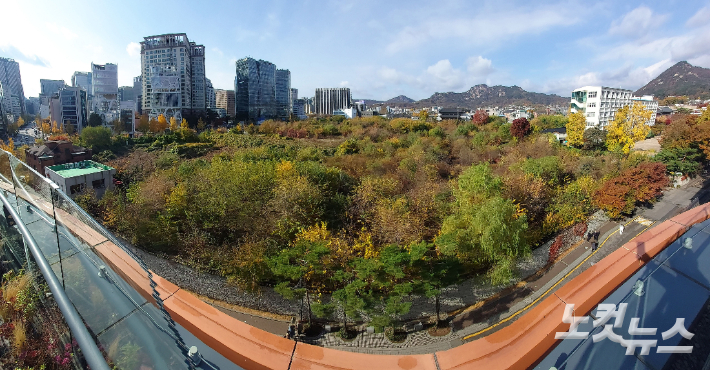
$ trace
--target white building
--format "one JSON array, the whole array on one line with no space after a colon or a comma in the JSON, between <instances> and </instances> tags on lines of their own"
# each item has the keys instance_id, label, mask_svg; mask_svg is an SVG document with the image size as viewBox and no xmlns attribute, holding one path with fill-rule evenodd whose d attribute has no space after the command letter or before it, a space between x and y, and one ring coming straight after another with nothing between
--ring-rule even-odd
<instances>
[{"instance_id":1,"label":"white building","mask_svg":"<svg viewBox=\"0 0 710 370\"><path fill-rule=\"evenodd\" d=\"M620 108L630 105L635 101L641 102L654 113L651 119L647 124L652 125L655 121L655 115L658 105L654 100L652 96L634 97L631 90L598 86L586 86L573 90L570 106L572 113L582 112L586 115L587 127L596 127L603 128L612 122L616 113Z\"/></svg>"},{"instance_id":2,"label":"white building","mask_svg":"<svg viewBox=\"0 0 710 370\"><path fill-rule=\"evenodd\" d=\"M115 169L90 160L85 160L80 162L63 164L45 167L45 175L51 180L58 185L61 190L66 194L73 197L81 193L90 186L96 193L97 197L102 197L106 190L110 190L114 188L113 177L116 172Z\"/></svg>"},{"instance_id":3,"label":"white building","mask_svg":"<svg viewBox=\"0 0 710 370\"><path fill-rule=\"evenodd\" d=\"M654 100L652 95L645 95L641 97L632 97L632 102L639 102L643 104L648 111L649 109L652 113L651 117L646 124L650 126L655 124L658 108L658 101Z\"/></svg>"}]
</instances>

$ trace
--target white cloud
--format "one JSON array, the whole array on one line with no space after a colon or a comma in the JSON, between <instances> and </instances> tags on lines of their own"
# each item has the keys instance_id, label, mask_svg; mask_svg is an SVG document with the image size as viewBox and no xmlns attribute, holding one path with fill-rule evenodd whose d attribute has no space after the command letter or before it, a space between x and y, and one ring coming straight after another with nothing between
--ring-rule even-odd
<instances>
[{"instance_id":1,"label":"white cloud","mask_svg":"<svg viewBox=\"0 0 710 370\"><path fill-rule=\"evenodd\" d=\"M481 56L471 57L467 59L467 70L472 76L481 78L489 75L494 72L492 65L492 61Z\"/></svg>"},{"instance_id":2,"label":"white cloud","mask_svg":"<svg viewBox=\"0 0 710 370\"><path fill-rule=\"evenodd\" d=\"M339 85L341 86L339 87L347 87L349 86L349 82L347 81L341 81Z\"/></svg>"},{"instance_id":3,"label":"white cloud","mask_svg":"<svg viewBox=\"0 0 710 370\"><path fill-rule=\"evenodd\" d=\"M134 57L140 56L141 50L141 46L139 43L135 42L131 42L127 45L126 50L129 56Z\"/></svg>"},{"instance_id":4,"label":"white cloud","mask_svg":"<svg viewBox=\"0 0 710 370\"><path fill-rule=\"evenodd\" d=\"M702 8L693 16L686 22L686 27L697 27L707 25L710 21L710 6Z\"/></svg>"},{"instance_id":5,"label":"white cloud","mask_svg":"<svg viewBox=\"0 0 710 370\"><path fill-rule=\"evenodd\" d=\"M654 15L653 11L649 7L641 6L626 14L623 18L613 21L609 30L609 34L635 39L646 36L651 28L657 26L665 20L665 16Z\"/></svg>"},{"instance_id":6,"label":"white cloud","mask_svg":"<svg viewBox=\"0 0 710 370\"><path fill-rule=\"evenodd\" d=\"M211 50L215 52L217 55L218 53L221 58L222 56L223 58L224 54L219 48L215 47L214 46Z\"/></svg>"},{"instance_id":7,"label":"white cloud","mask_svg":"<svg viewBox=\"0 0 710 370\"><path fill-rule=\"evenodd\" d=\"M571 10L569 6L550 5L544 6L536 3L534 8L528 8L521 6L510 8L500 7L494 10L476 12L472 18L468 12L453 18L450 11L440 16L433 16L429 14L420 15L421 20L413 16L402 16L411 21L398 32L387 46L387 51L394 53L415 48L435 41L454 39L458 42L468 45L490 45L501 44L509 39L517 36L534 34L546 31L557 26L567 26L579 22L581 18L577 12Z\"/></svg>"}]
</instances>

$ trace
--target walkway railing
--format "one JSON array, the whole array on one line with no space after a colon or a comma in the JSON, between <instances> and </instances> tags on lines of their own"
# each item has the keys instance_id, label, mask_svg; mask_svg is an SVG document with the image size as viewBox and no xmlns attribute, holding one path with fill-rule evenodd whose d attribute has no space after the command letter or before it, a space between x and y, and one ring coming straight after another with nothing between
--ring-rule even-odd
<instances>
[{"instance_id":1,"label":"walkway railing","mask_svg":"<svg viewBox=\"0 0 710 370\"><path fill-rule=\"evenodd\" d=\"M49 180L7 152L0 151L0 197L8 215L13 218L24 239L24 245L8 243L8 247L13 255L31 268L30 260L34 260L47 283L91 369L109 369L107 362L120 368L127 368L130 361L135 361L155 369L193 369L200 362L199 355L191 353L177 326L161 303L173 292L159 291L151 273L142 261ZM148 297L143 296L111 268L111 261L105 261L97 249L121 250L133 259L129 262L150 282L153 293ZM1 228L7 233L10 228Z\"/></svg>"}]
</instances>

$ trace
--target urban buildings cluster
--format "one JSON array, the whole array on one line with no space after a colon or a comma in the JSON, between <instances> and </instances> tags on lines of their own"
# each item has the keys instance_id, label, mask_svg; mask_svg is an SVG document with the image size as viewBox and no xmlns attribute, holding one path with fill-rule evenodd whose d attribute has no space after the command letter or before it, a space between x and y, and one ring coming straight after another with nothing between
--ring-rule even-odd
<instances>
[{"instance_id":1,"label":"urban buildings cluster","mask_svg":"<svg viewBox=\"0 0 710 370\"><path fill-rule=\"evenodd\" d=\"M364 101L354 102L349 88L316 88L313 97L299 97L298 89L291 86L291 72L268 61L245 57L235 62L234 90L215 89L211 80L206 77L205 62L205 47L190 40L184 32L144 37L141 43L141 74L133 78L132 86L118 86L118 65L110 63L102 64L91 63L89 71L76 71L71 77L70 86L63 80L40 79L41 91L38 97L25 98L18 63L10 58L0 58L0 123L6 125L25 114L39 115L41 119L64 125L68 130L79 132L87 126L93 113L101 118L102 123L107 125L116 120L123 120L128 131L133 131L138 116L145 113L152 118L162 115L180 120L185 115L200 115L211 109L219 117L257 123L267 119L287 120L293 117L304 119L309 115L340 115L349 118L382 114L391 117L411 117L416 119L421 109L382 105L366 106ZM612 121L617 109L640 101L651 111L666 109L650 96L634 97L630 90L597 86L586 86L574 90L569 108L573 112L584 112L588 127L604 127ZM532 107L522 106L482 107L490 116L498 116L510 121L522 117L529 117ZM458 108L432 107L422 108L438 119L471 119L474 111ZM569 107L549 106L544 114L566 114ZM648 123L653 123L655 116Z\"/></svg>"}]
</instances>

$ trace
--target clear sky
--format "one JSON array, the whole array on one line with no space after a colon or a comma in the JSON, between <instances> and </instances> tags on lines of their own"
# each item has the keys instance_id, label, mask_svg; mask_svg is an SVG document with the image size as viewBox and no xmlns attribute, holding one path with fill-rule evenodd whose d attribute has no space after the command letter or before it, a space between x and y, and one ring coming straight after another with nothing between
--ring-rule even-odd
<instances>
[{"instance_id":1,"label":"clear sky","mask_svg":"<svg viewBox=\"0 0 710 370\"><path fill-rule=\"evenodd\" d=\"M248 56L266 60L291 71L292 87L299 88L299 96L313 96L316 87L350 87L354 98L388 99L403 94L415 99L426 98L435 92L464 91L476 84L520 86L529 91L556 93L567 97L575 87L598 84L631 89L639 88L677 61L686 60L695 65L710 68L710 2L689 0L639 1L634 0L614 1L445 0L429 1L314 0L209 1L179 0L69 1L0 0L0 56L13 58L19 62L26 96L38 96L41 78L70 80L73 71L90 71L90 63L117 63L119 70L119 85L131 85L133 77L140 74L139 43L145 36L185 32L191 40L206 47L206 73L216 88L233 89L236 59Z\"/></svg>"}]
</instances>

